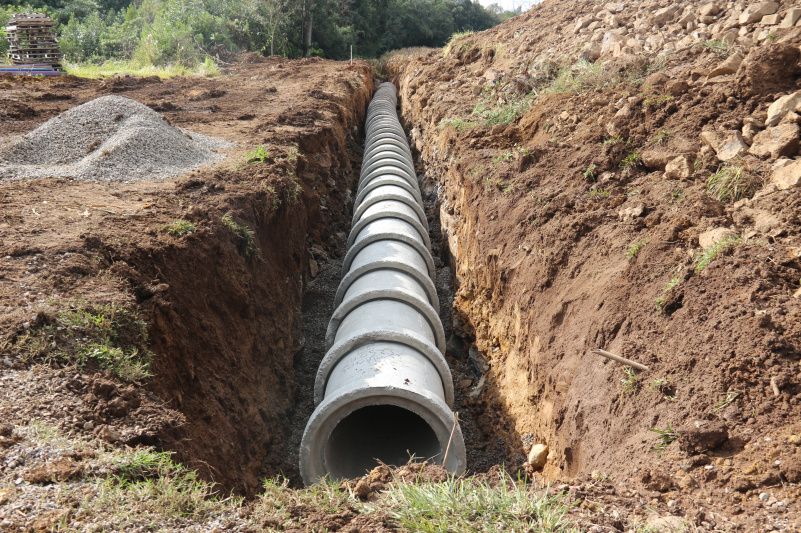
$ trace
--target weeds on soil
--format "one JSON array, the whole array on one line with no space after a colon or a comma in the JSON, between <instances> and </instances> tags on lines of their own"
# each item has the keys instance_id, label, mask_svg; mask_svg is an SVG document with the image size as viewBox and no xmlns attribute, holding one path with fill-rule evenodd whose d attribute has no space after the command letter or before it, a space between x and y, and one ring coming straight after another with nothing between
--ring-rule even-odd
<instances>
[{"instance_id":1,"label":"weeds on soil","mask_svg":"<svg viewBox=\"0 0 801 533\"><path fill-rule=\"evenodd\" d=\"M628 247L626 253L626 257L629 261L633 261L647 244L647 241L643 240L635 242Z\"/></svg>"},{"instance_id":2,"label":"weeds on soil","mask_svg":"<svg viewBox=\"0 0 801 533\"><path fill-rule=\"evenodd\" d=\"M77 306L59 312L53 317L48 317L19 338L16 343L22 362L29 362L40 359L49 364L69 365L74 364L81 368L93 368L106 371L124 381L135 382L150 377L149 367L152 356L148 349L148 326L134 311L113 305Z\"/></svg>"},{"instance_id":3,"label":"weeds on soil","mask_svg":"<svg viewBox=\"0 0 801 533\"><path fill-rule=\"evenodd\" d=\"M181 237L192 233L196 230L196 226L192 222L185 220L181 219L173 222L166 226L164 230L169 234L176 237Z\"/></svg>"},{"instance_id":4,"label":"weeds on soil","mask_svg":"<svg viewBox=\"0 0 801 533\"><path fill-rule=\"evenodd\" d=\"M740 165L725 165L707 179L707 190L710 195L719 201L726 203L732 203L743 198L751 197L757 190L759 186L759 180Z\"/></svg>"},{"instance_id":5,"label":"weeds on soil","mask_svg":"<svg viewBox=\"0 0 801 533\"><path fill-rule=\"evenodd\" d=\"M239 252L249 260L258 258L259 252L256 242L255 233L249 226L238 223L234 220L231 213L226 213L221 219L223 225L237 237Z\"/></svg>"},{"instance_id":6,"label":"weeds on soil","mask_svg":"<svg viewBox=\"0 0 801 533\"><path fill-rule=\"evenodd\" d=\"M733 403L741 394L737 391L727 391L726 395L718 402L715 404L714 409L715 412L719 412L721 411Z\"/></svg>"},{"instance_id":7,"label":"weeds on soil","mask_svg":"<svg viewBox=\"0 0 801 533\"><path fill-rule=\"evenodd\" d=\"M620 380L621 384L621 391L624 395L628 395L633 394L639 389L640 383L640 379L635 370L629 367L625 367L623 371L625 376Z\"/></svg>"},{"instance_id":8,"label":"weeds on soil","mask_svg":"<svg viewBox=\"0 0 801 533\"><path fill-rule=\"evenodd\" d=\"M668 425L664 428L653 428L650 430L658 435L659 442L654 446L654 449L659 451L663 450L678 439L678 433L670 426L672 425Z\"/></svg>"},{"instance_id":9,"label":"weeds on soil","mask_svg":"<svg viewBox=\"0 0 801 533\"><path fill-rule=\"evenodd\" d=\"M262 144L251 151L247 152L245 156L248 163L264 163L270 160L270 154L266 148Z\"/></svg>"},{"instance_id":10,"label":"weeds on soil","mask_svg":"<svg viewBox=\"0 0 801 533\"><path fill-rule=\"evenodd\" d=\"M705 270L717 257L740 244L743 240L738 236L733 236L724 239L711 246L696 259L694 270L698 274Z\"/></svg>"},{"instance_id":11,"label":"weeds on soil","mask_svg":"<svg viewBox=\"0 0 801 533\"><path fill-rule=\"evenodd\" d=\"M670 292L674 288L680 284L682 280L679 275L674 275L670 280L663 288L660 294L656 300L656 307L661 310L667 302L668 296Z\"/></svg>"}]
</instances>

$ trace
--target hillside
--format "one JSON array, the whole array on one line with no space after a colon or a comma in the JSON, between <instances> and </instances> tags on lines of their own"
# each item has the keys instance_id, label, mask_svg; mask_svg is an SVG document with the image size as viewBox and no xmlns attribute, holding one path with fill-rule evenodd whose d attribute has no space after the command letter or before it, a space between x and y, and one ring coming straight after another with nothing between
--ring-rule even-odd
<instances>
[{"instance_id":1,"label":"hillside","mask_svg":"<svg viewBox=\"0 0 801 533\"><path fill-rule=\"evenodd\" d=\"M444 48L398 49L378 63L239 56L216 77L0 79L0 527L10 531L795 531L801 529L801 68L801 9L788 2L709 2L544 0L530 11L483 32L456 34ZM468 464L466 476L454 479L437 465L378 466L361 478L302 486L297 460L301 435L314 407L313 388L342 271L361 163L367 103L384 77L398 86L400 116L412 145L432 247L434 278Z\"/></svg>"}]
</instances>

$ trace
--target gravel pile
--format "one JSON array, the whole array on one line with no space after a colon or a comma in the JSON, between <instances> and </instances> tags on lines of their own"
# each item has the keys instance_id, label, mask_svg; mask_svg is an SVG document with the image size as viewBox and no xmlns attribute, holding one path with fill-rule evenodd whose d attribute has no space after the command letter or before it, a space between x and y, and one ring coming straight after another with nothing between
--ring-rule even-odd
<instances>
[{"instance_id":1,"label":"gravel pile","mask_svg":"<svg viewBox=\"0 0 801 533\"><path fill-rule=\"evenodd\" d=\"M186 131L172 126L158 113L146 106L129 98L113 95L101 97L71 109L0 149L0 179L13 179L47 177L70 177L83 180L104 181L125 181L147 179L163 179L181 174L193 168L222 158L215 150L229 146L228 142Z\"/></svg>"}]
</instances>

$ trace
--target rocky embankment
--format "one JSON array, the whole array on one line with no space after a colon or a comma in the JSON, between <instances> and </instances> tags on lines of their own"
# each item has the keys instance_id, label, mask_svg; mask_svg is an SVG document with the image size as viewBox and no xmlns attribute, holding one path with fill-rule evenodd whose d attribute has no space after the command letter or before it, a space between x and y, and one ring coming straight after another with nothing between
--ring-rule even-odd
<instances>
[{"instance_id":1,"label":"rocky embankment","mask_svg":"<svg viewBox=\"0 0 801 533\"><path fill-rule=\"evenodd\" d=\"M801 220L799 138L801 86L801 10L790 2L596 2L547 0L526 14L489 31L455 37L444 50L404 50L387 58L386 67L400 87L403 115L428 173L441 179L441 215L457 273L457 328L475 340L489 367L474 400L486 410L486 425L514 422L498 431L524 453L534 444L548 446L543 467L539 445L530 468L553 480L596 474L629 483L704 529L795 528L799 523L801 368ZM594 354L600 348L647 365L648 371L635 371Z\"/></svg>"}]
</instances>

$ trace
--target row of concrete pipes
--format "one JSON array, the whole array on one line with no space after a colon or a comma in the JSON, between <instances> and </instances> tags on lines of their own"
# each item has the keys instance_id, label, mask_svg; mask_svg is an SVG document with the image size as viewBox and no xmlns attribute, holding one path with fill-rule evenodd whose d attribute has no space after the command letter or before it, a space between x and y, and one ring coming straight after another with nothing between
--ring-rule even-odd
<instances>
[{"instance_id":1,"label":"row of concrete pipes","mask_svg":"<svg viewBox=\"0 0 801 533\"><path fill-rule=\"evenodd\" d=\"M336 307L326 333L327 352L317 371L314 393L316 407L303 434L300 453L300 471L307 485L326 475L335 478L360 477L379 462L401 466L411 459L441 464L452 473L463 473L465 466L465 448L462 433L452 407L454 396L452 376L444 356L445 335L438 312L439 303L434 283L435 269L425 212L409 145L397 114L397 92L391 83L383 83L368 107L364 155L343 271L344 275L335 297Z\"/></svg>"}]
</instances>

